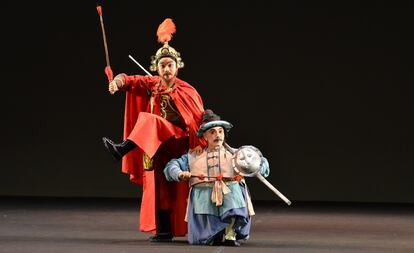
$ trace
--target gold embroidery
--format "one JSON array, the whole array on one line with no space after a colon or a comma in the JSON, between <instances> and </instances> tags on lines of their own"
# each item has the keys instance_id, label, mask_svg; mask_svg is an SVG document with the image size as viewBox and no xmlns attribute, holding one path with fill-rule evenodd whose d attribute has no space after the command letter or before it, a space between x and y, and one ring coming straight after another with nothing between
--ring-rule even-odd
<instances>
[{"instance_id":1,"label":"gold embroidery","mask_svg":"<svg viewBox=\"0 0 414 253\"><path fill-rule=\"evenodd\" d=\"M143 155L143 166L144 170L149 170L147 171L153 170L153 161L145 152ZM151 91L150 98L150 111L151 115L153 113L154 101L154 95L156 95L152 92Z\"/></svg>"},{"instance_id":2,"label":"gold embroidery","mask_svg":"<svg viewBox=\"0 0 414 253\"><path fill-rule=\"evenodd\" d=\"M153 159L152 159L145 153L144 152L143 159L143 164L144 170L149 170L147 171L153 170Z\"/></svg>"},{"instance_id":3,"label":"gold embroidery","mask_svg":"<svg viewBox=\"0 0 414 253\"><path fill-rule=\"evenodd\" d=\"M164 94L160 96L160 113L161 117L166 118L167 116L167 106L169 105L169 101L170 97L171 96L167 95Z\"/></svg>"}]
</instances>

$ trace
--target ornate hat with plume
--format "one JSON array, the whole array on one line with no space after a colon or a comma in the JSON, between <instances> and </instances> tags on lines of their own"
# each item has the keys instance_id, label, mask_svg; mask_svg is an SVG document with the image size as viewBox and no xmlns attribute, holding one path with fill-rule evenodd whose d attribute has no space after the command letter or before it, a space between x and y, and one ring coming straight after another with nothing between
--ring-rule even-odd
<instances>
[{"instance_id":1,"label":"ornate hat with plume","mask_svg":"<svg viewBox=\"0 0 414 253\"><path fill-rule=\"evenodd\" d=\"M174 47L169 46L168 42L172 39L172 35L176 32L176 27L174 23L171 18L166 18L159 26L157 32L158 42L163 43L162 47L158 49L155 55L151 57L151 62L150 71L156 71L158 62L162 58L169 57L175 60L179 69L184 67L184 63L181 58L180 53L173 48Z\"/></svg>"}]
</instances>

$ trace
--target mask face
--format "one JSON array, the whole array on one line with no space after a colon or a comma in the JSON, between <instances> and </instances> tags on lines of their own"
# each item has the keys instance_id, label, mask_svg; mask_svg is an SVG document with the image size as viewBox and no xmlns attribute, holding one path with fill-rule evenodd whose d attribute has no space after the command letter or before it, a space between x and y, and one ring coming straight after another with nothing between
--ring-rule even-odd
<instances>
[{"instance_id":1,"label":"mask face","mask_svg":"<svg viewBox=\"0 0 414 253\"><path fill-rule=\"evenodd\" d=\"M251 174L256 172L260 169L261 161L261 157L260 153L255 150L254 148L250 147L243 147L237 151L235 159L237 160L235 161L237 168L243 173L247 174Z\"/></svg>"}]
</instances>

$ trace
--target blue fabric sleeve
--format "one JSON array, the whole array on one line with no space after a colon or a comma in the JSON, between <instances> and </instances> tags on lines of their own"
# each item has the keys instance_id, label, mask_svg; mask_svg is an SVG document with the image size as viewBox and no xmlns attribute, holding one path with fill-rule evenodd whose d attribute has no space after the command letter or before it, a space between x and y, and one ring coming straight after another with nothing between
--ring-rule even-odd
<instances>
[{"instance_id":1,"label":"blue fabric sleeve","mask_svg":"<svg viewBox=\"0 0 414 253\"><path fill-rule=\"evenodd\" d=\"M269 164L266 158L264 157L262 157L262 164L260 170L260 174L264 177L268 177L270 173L270 169Z\"/></svg>"},{"instance_id":2,"label":"blue fabric sleeve","mask_svg":"<svg viewBox=\"0 0 414 253\"><path fill-rule=\"evenodd\" d=\"M178 177L180 172L185 171L189 171L188 157L188 153L186 154L185 154L179 158L170 160L167 164L164 170L164 173L167 181L180 181L179 177Z\"/></svg>"}]
</instances>

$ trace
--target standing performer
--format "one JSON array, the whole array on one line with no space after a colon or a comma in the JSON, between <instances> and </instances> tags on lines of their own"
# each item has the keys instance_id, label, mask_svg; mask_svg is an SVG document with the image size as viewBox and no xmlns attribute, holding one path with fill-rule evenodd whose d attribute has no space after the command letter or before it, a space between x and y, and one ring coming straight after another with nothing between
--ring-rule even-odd
<instances>
[{"instance_id":1,"label":"standing performer","mask_svg":"<svg viewBox=\"0 0 414 253\"><path fill-rule=\"evenodd\" d=\"M178 52L168 44L176 30L175 25L171 19L166 19L159 27L157 31L158 41L164 45L152 56L150 70L158 72L158 76L149 76L118 74L109 84L109 93L114 94L117 90L126 91L126 98L123 141L117 144L103 136L103 142L107 150L118 160L122 159L122 171L130 175L130 179L133 183L142 184L143 188L140 216L140 230L156 234L149 239L155 242L171 241L174 236L185 236L187 232L187 227L184 220L186 204L186 199L188 195L188 184L167 182L163 174L163 169L169 160L179 157L190 149L200 151L206 144L197 137L197 132L204 111L202 99L198 93L191 85L177 77L178 69L185 66Z\"/></svg>"},{"instance_id":2,"label":"standing performer","mask_svg":"<svg viewBox=\"0 0 414 253\"><path fill-rule=\"evenodd\" d=\"M203 122L197 134L207 140L208 147L200 154L192 153L185 154L181 157L170 161L163 170L168 181L181 181L188 180L191 187L188 203L186 219L188 223L188 240L190 244L205 245L241 246L239 240L247 240L250 234L251 218L254 212L247 186L243 178L235 172L232 152L224 147L226 134L233 127L229 122L221 120L219 116L215 114L210 110L206 110L203 118ZM266 178L269 174L269 165L266 158L260 155L257 160L250 160L249 156L243 159L247 164L251 162L258 163L259 173Z\"/></svg>"}]
</instances>

